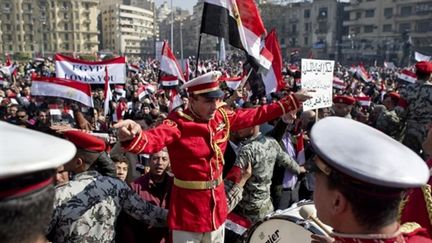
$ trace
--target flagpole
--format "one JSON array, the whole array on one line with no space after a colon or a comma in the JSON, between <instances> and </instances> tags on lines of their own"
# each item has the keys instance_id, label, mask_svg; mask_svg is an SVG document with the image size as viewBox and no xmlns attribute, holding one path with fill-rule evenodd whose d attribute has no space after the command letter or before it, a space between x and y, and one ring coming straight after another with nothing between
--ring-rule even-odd
<instances>
[{"instance_id":1,"label":"flagpole","mask_svg":"<svg viewBox=\"0 0 432 243\"><path fill-rule=\"evenodd\" d=\"M198 47L198 51L196 59L196 64L195 77L199 76L198 75L198 65L200 54L200 49L202 36L201 32L199 36Z\"/></svg>"},{"instance_id":2,"label":"flagpole","mask_svg":"<svg viewBox=\"0 0 432 243\"><path fill-rule=\"evenodd\" d=\"M173 31L174 27L173 29L174 21L174 13L173 4L173 0L171 0L171 43L173 50L174 48L174 40L173 35L174 29Z\"/></svg>"}]
</instances>

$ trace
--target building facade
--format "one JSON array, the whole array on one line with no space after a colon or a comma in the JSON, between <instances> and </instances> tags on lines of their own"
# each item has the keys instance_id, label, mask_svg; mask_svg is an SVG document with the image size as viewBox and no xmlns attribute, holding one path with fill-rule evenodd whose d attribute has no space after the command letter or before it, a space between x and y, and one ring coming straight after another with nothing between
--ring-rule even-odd
<instances>
[{"instance_id":1,"label":"building facade","mask_svg":"<svg viewBox=\"0 0 432 243\"><path fill-rule=\"evenodd\" d=\"M155 24L155 15L153 10L149 10L132 6L120 4L114 4L101 6L102 44L103 50L113 51L115 54L133 57L146 57L154 55L154 47L156 38L158 35L158 28Z\"/></svg>"},{"instance_id":2,"label":"building facade","mask_svg":"<svg viewBox=\"0 0 432 243\"><path fill-rule=\"evenodd\" d=\"M401 66L406 66L413 63L413 52L417 51L428 54L432 54L432 1L427 0L355 0L345 7L345 11L349 15L349 19L342 24L347 30L348 34L343 36L344 46L343 51L344 55L352 57L353 61L367 61L371 62L375 60L381 62L386 60L391 61Z\"/></svg>"},{"instance_id":3,"label":"building facade","mask_svg":"<svg viewBox=\"0 0 432 243\"><path fill-rule=\"evenodd\" d=\"M343 15L341 6L344 4L336 0L316 0L312 2L310 1L291 2L283 4L268 3L259 5L263 21L268 31L275 28L281 46L282 56L287 59L291 58L291 53L299 53L298 57L311 57L325 59L337 59L342 28L342 19Z\"/></svg>"},{"instance_id":4,"label":"building facade","mask_svg":"<svg viewBox=\"0 0 432 243\"><path fill-rule=\"evenodd\" d=\"M97 20L99 12L98 6L99 0L66 0L62 1L32 0L12 0L10 1L1 1L0 9L1 13L0 20L1 25L0 46L1 52L8 53L25 53L30 55L36 54L44 56L53 54L57 52L66 53L83 53L92 54L97 52L99 41L98 37Z\"/></svg>"}]
</instances>

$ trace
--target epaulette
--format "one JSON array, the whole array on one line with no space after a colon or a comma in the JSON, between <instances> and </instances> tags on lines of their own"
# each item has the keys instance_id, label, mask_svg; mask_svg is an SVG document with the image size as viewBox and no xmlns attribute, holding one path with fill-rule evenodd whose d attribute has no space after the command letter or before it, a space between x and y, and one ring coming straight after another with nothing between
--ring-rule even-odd
<instances>
[{"instance_id":1,"label":"epaulette","mask_svg":"<svg viewBox=\"0 0 432 243\"><path fill-rule=\"evenodd\" d=\"M190 121L194 121L194 118L186 114L182 111L177 111L176 113L177 115Z\"/></svg>"},{"instance_id":2,"label":"epaulette","mask_svg":"<svg viewBox=\"0 0 432 243\"><path fill-rule=\"evenodd\" d=\"M430 185L424 185L426 186L422 186L422 190L426 206L427 212L428 212L429 220L432 226L432 190Z\"/></svg>"},{"instance_id":3,"label":"epaulette","mask_svg":"<svg viewBox=\"0 0 432 243\"><path fill-rule=\"evenodd\" d=\"M225 102L222 102L218 104L217 109L219 110L223 110L226 114L227 116L231 116L235 113L233 109L226 104Z\"/></svg>"},{"instance_id":4,"label":"epaulette","mask_svg":"<svg viewBox=\"0 0 432 243\"><path fill-rule=\"evenodd\" d=\"M418 223L414 222L408 222L404 223L404 224L400 226L400 231L405 234L408 234L413 232L417 230L418 229L422 228Z\"/></svg>"}]
</instances>

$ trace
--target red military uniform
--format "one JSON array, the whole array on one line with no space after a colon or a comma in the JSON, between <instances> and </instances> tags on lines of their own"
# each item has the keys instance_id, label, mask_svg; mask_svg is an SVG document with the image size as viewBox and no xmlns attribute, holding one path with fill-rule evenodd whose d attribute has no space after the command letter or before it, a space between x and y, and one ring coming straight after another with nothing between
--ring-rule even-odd
<instances>
[{"instance_id":1,"label":"red military uniform","mask_svg":"<svg viewBox=\"0 0 432 243\"><path fill-rule=\"evenodd\" d=\"M123 144L126 150L135 153L154 153L167 146L171 162L171 167L175 177L169 209L168 222L170 229L194 232L209 232L217 229L225 222L227 215L227 203L222 179L223 163L223 156L227 143L230 131L249 127L269 121L281 116L285 112L299 108L299 103L292 95L281 101L252 109L240 109L233 112L224 106L218 108L213 119L207 122L198 120L189 109L182 112L172 112L161 125L153 129L144 131L132 140Z\"/></svg>"},{"instance_id":2,"label":"red military uniform","mask_svg":"<svg viewBox=\"0 0 432 243\"><path fill-rule=\"evenodd\" d=\"M430 178L427 185L426 185L421 188L416 188L412 190L408 197L403 209L401 217L401 223L410 222L415 222L421 225L422 227L427 229L430 236L432 236L432 196L431 194L432 178ZM432 166L432 160L429 160L427 163L430 169Z\"/></svg>"}]
</instances>

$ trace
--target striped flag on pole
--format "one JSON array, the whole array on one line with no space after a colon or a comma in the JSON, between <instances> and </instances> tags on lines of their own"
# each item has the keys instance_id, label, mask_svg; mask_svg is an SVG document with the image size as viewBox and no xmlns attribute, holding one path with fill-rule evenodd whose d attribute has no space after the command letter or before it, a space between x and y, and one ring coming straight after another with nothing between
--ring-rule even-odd
<instances>
[{"instance_id":1,"label":"striped flag on pole","mask_svg":"<svg viewBox=\"0 0 432 243\"><path fill-rule=\"evenodd\" d=\"M204 5L200 32L224 38L233 46L244 50L259 63L263 63L261 53L261 45L262 37L266 32L263 22L259 14L255 1L251 0L204 0Z\"/></svg>"},{"instance_id":2,"label":"striped flag on pole","mask_svg":"<svg viewBox=\"0 0 432 243\"><path fill-rule=\"evenodd\" d=\"M272 30L267 36L265 40L265 48L270 52L273 57L270 68L263 76L263 83L265 86L266 95L267 94L281 90L284 86L282 74L282 58L279 44L275 30Z\"/></svg>"},{"instance_id":3,"label":"striped flag on pole","mask_svg":"<svg viewBox=\"0 0 432 243\"><path fill-rule=\"evenodd\" d=\"M175 76L180 80L184 82L185 80L182 73L180 66L177 61L167 41L165 41L162 49L162 53L160 66L160 70L168 74Z\"/></svg>"}]
</instances>

